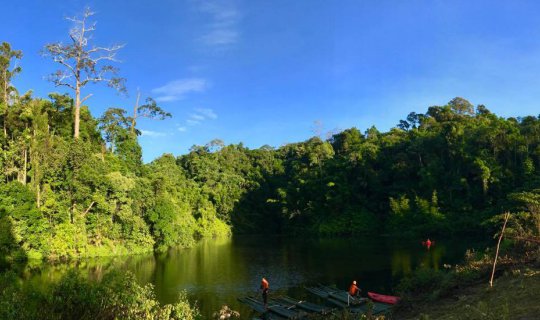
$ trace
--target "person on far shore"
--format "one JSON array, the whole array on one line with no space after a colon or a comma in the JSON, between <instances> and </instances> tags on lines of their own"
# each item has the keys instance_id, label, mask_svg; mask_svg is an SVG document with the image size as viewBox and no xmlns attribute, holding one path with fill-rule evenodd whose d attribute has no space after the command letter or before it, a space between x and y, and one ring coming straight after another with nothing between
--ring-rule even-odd
<instances>
[{"instance_id":1,"label":"person on far shore","mask_svg":"<svg viewBox=\"0 0 540 320\"><path fill-rule=\"evenodd\" d=\"M260 287L262 291L262 296L264 304L264 307L267 308L267 304L269 285L269 283L263 276Z\"/></svg>"},{"instance_id":2,"label":"person on far shore","mask_svg":"<svg viewBox=\"0 0 540 320\"><path fill-rule=\"evenodd\" d=\"M426 241L422 241L422 245L426 247L429 250L431 246L435 244L435 241L430 240L430 238L426 238L428 239Z\"/></svg>"},{"instance_id":3,"label":"person on far shore","mask_svg":"<svg viewBox=\"0 0 540 320\"><path fill-rule=\"evenodd\" d=\"M428 238L426 242L425 243L428 250L430 249L430 247L435 243Z\"/></svg>"}]
</instances>

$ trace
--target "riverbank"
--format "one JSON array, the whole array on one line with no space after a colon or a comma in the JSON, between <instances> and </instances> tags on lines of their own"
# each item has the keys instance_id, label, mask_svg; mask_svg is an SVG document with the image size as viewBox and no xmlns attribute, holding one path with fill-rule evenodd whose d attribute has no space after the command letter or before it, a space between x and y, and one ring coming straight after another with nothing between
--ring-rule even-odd
<instances>
[{"instance_id":1,"label":"riverbank","mask_svg":"<svg viewBox=\"0 0 540 320\"><path fill-rule=\"evenodd\" d=\"M404 297L403 302L393 314L392 319L486 319L540 319L540 305L538 295L540 291L540 258L537 251L533 250L520 254L507 255L501 258L498 265L493 287L489 286L489 276L491 272L492 261L492 255L488 250L484 253L467 252L466 261L462 266L446 266L451 270L439 271L418 270L415 275L400 284Z\"/></svg>"},{"instance_id":2,"label":"riverbank","mask_svg":"<svg viewBox=\"0 0 540 320\"><path fill-rule=\"evenodd\" d=\"M508 268L495 280L492 289L488 285L489 275L473 284L456 288L443 297L434 301L417 302L409 307L402 307L394 313L392 319L438 319L442 320L465 319L540 319L540 306L538 294L540 290L540 265L536 263Z\"/></svg>"},{"instance_id":3,"label":"riverbank","mask_svg":"<svg viewBox=\"0 0 540 320\"><path fill-rule=\"evenodd\" d=\"M422 301L409 297L410 300L401 305L388 316L376 316L359 319L386 320L453 320L508 319L531 320L540 318L540 305L538 295L540 291L540 264L530 264L525 266L511 268L507 270L494 281L494 287L488 287L489 275L483 279L478 279L476 283L456 288L443 297L430 301ZM322 317L320 318L337 320L350 319L358 319L349 314L334 314L331 318Z\"/></svg>"}]
</instances>

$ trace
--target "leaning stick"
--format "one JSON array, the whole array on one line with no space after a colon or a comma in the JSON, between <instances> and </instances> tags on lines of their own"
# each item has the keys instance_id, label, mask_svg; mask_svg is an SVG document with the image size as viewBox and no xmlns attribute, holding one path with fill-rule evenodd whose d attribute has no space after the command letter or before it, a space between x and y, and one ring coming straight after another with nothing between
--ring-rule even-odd
<instances>
[{"instance_id":1,"label":"leaning stick","mask_svg":"<svg viewBox=\"0 0 540 320\"><path fill-rule=\"evenodd\" d=\"M502 230L499 237L497 246L496 250L496 254L494 260L492 272L490 281L489 283L491 288L493 286L493 282L496 266L497 261L498 257L500 244L509 218L511 213L507 212L505 214L505 220L503 225Z\"/></svg>"}]
</instances>

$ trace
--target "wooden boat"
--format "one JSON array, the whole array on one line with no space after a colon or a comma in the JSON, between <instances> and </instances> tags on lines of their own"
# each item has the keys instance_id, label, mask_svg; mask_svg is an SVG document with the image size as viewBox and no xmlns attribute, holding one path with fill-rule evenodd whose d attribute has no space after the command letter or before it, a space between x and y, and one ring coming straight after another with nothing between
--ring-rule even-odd
<instances>
[{"instance_id":1,"label":"wooden boat","mask_svg":"<svg viewBox=\"0 0 540 320\"><path fill-rule=\"evenodd\" d=\"M375 302L370 303L369 306L366 302L370 299L364 298L351 297L346 291L340 290L334 287L330 287L319 284L317 287L306 287L307 290L314 294L326 299L330 303L340 308L345 308L354 313L367 313L371 307L371 312L373 315L386 313L391 308L389 304L385 303Z\"/></svg>"},{"instance_id":2,"label":"wooden boat","mask_svg":"<svg viewBox=\"0 0 540 320\"><path fill-rule=\"evenodd\" d=\"M325 315L331 313L334 309L306 301L301 300L297 300L287 296L282 296L275 299L274 300L279 303L283 304L285 306L290 306L287 308L296 307L305 310L309 312L313 312Z\"/></svg>"},{"instance_id":3,"label":"wooden boat","mask_svg":"<svg viewBox=\"0 0 540 320\"><path fill-rule=\"evenodd\" d=\"M266 310L266 309L262 303L256 303L247 298L238 298L238 301L247 305L257 312L260 313L265 313L269 310Z\"/></svg>"},{"instance_id":4,"label":"wooden boat","mask_svg":"<svg viewBox=\"0 0 540 320\"><path fill-rule=\"evenodd\" d=\"M366 304L356 305L350 306L338 300L332 298L328 298L329 302L338 307L349 310L351 313L360 314L367 314L371 307L371 314L376 315L385 313L392 307L387 304L375 302L373 302L370 304L364 303Z\"/></svg>"},{"instance_id":5,"label":"wooden boat","mask_svg":"<svg viewBox=\"0 0 540 320\"><path fill-rule=\"evenodd\" d=\"M316 287L306 287L306 290L314 294L326 299L330 298L339 301L348 305L359 305L365 303L368 299L365 298L351 297L347 291L340 290L336 288L320 285Z\"/></svg>"},{"instance_id":6,"label":"wooden boat","mask_svg":"<svg viewBox=\"0 0 540 320\"><path fill-rule=\"evenodd\" d=\"M399 303L400 298L396 296L384 295L372 292L368 292L368 295L372 300L388 304L396 304L398 301Z\"/></svg>"},{"instance_id":7,"label":"wooden boat","mask_svg":"<svg viewBox=\"0 0 540 320\"><path fill-rule=\"evenodd\" d=\"M277 315L286 319L292 319L290 320L300 319L304 318L306 314L304 313L291 310L286 307L282 305L276 304L268 304L266 309L262 301L252 297L246 297L244 298L238 298L239 301L249 306L257 312L265 314L269 312L275 313Z\"/></svg>"}]
</instances>

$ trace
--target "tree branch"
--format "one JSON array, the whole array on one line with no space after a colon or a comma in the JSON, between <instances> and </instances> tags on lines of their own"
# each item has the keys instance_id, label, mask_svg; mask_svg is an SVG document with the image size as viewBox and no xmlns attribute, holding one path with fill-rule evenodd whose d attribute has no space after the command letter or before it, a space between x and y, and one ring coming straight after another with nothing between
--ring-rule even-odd
<instances>
[{"instance_id":1,"label":"tree branch","mask_svg":"<svg viewBox=\"0 0 540 320\"><path fill-rule=\"evenodd\" d=\"M93 47L93 48L88 50L87 52L89 53L93 53L101 51L111 52L115 52L119 50L124 47L125 47L125 44L120 44L122 45L115 45L109 48L105 47Z\"/></svg>"},{"instance_id":2,"label":"tree branch","mask_svg":"<svg viewBox=\"0 0 540 320\"><path fill-rule=\"evenodd\" d=\"M92 202L88 208L87 208L83 214L84 217L87 213L88 213L95 203L95 201L92 201Z\"/></svg>"},{"instance_id":3,"label":"tree branch","mask_svg":"<svg viewBox=\"0 0 540 320\"><path fill-rule=\"evenodd\" d=\"M54 61L59 63L63 65L69 69L73 74L75 73L75 69L71 65L67 63L63 57L62 58L58 57L59 58L55 57L54 56L53 61Z\"/></svg>"},{"instance_id":4,"label":"tree branch","mask_svg":"<svg viewBox=\"0 0 540 320\"><path fill-rule=\"evenodd\" d=\"M82 99L81 99L80 103L82 104L82 103L93 95L94 94L88 94L87 96Z\"/></svg>"},{"instance_id":5,"label":"tree branch","mask_svg":"<svg viewBox=\"0 0 540 320\"><path fill-rule=\"evenodd\" d=\"M68 87L73 90L77 89L72 85L68 83L64 82L62 82L62 79L53 79L51 80L57 87L60 86L64 86Z\"/></svg>"}]
</instances>

